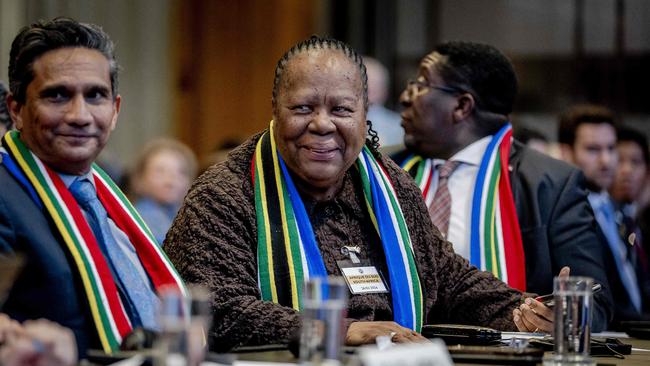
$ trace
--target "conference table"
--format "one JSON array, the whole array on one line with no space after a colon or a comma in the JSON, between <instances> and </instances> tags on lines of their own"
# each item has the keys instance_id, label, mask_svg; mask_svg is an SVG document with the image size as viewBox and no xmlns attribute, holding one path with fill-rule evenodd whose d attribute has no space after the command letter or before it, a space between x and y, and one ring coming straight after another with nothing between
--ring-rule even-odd
<instances>
[{"instance_id":1,"label":"conference table","mask_svg":"<svg viewBox=\"0 0 650 366\"><path fill-rule=\"evenodd\" d=\"M623 343L632 344L632 353L629 355L625 355L623 359L610 356L598 356L593 358L597 365L607 366L611 365L622 366L650 366L650 340L645 340L633 338L624 338L620 339ZM287 350L272 346L269 346L257 349L241 350L237 353L232 357L239 361L272 362L293 363L297 363L297 359ZM478 362L467 363L455 362L456 365L471 365L490 364L492 365L499 364L498 361L493 360L489 362ZM510 361L510 365L519 363ZM347 349L348 353L353 350ZM523 362L522 364L531 364ZM550 355L552 353L546 352Z\"/></svg>"},{"instance_id":2,"label":"conference table","mask_svg":"<svg viewBox=\"0 0 650 366\"><path fill-rule=\"evenodd\" d=\"M633 349L631 355L625 356L625 359L617 359L612 357L602 358L597 358L596 361L600 364L608 364L630 366L642 365L646 366L650 365L650 340L644 340L632 338L623 339L621 340L625 343L631 344Z\"/></svg>"},{"instance_id":3,"label":"conference table","mask_svg":"<svg viewBox=\"0 0 650 366\"><path fill-rule=\"evenodd\" d=\"M250 366L254 364L260 366L259 362L270 365L274 363L291 364L297 364L299 360L284 346L274 345L257 347L247 347L228 354L209 354L206 361L201 366L221 366L225 365L242 366ZM631 338L620 338L621 342L632 345L632 353L621 358L610 356L597 356L593 358L597 366L608 366L612 365L621 366L650 366L650 340ZM516 360L502 361L496 358L484 358L484 360L473 360L469 362L456 359L456 355L452 351L452 356L455 365L531 365L542 364L529 361ZM96 356L91 362L81 362L82 366L111 365L118 361L124 362L123 357L115 358L110 357L104 358ZM356 357L356 349L352 347L346 347L344 361ZM119 365L139 365L143 362L134 362L132 363L119 363ZM544 357L551 356L552 352L546 352ZM449 346L452 348L457 346Z\"/></svg>"}]
</instances>

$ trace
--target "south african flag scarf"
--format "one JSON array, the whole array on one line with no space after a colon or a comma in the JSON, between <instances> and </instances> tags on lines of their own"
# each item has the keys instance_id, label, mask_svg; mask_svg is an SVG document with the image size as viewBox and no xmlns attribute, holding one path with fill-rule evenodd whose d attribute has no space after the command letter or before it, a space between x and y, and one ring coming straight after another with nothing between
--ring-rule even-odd
<instances>
[{"instance_id":1,"label":"south african flag scarf","mask_svg":"<svg viewBox=\"0 0 650 366\"><path fill-rule=\"evenodd\" d=\"M55 224L65 244L64 249L70 253L80 277L103 350L108 353L118 350L122 339L132 328L109 268L94 236L77 203L57 173L47 166L23 144L18 131L10 131L1 139L5 150L2 154L2 162L10 172L27 190L37 205L45 210ZM127 236L135 248L141 262L156 289L166 286L174 286L186 294L183 282L163 252L158 246L154 237L139 215L124 195L103 170L93 164L92 173L97 191L98 197L115 223Z\"/></svg>"},{"instance_id":2,"label":"south african flag scarf","mask_svg":"<svg viewBox=\"0 0 650 366\"><path fill-rule=\"evenodd\" d=\"M511 188L508 165L512 136L512 126L508 123L493 136L481 160L474 189L471 209L470 262L482 270L490 272L512 287L525 291L526 286L525 260L520 229ZM431 204L434 193L429 189L435 168L432 161L416 155L411 155L402 163L402 167L413 177L423 193L426 203Z\"/></svg>"},{"instance_id":3,"label":"south african flag scarf","mask_svg":"<svg viewBox=\"0 0 650 366\"><path fill-rule=\"evenodd\" d=\"M300 310L302 306L302 284L310 278L324 277L328 275L315 238L311 223L299 194L276 146L273 134L273 120L270 128L258 141L251 165L255 196L258 236L258 273L262 299ZM409 233L391 181L381 165L373 156L368 147L364 147L355 163L361 178L367 209L378 232L385 252L392 293L394 320L404 327L420 331L423 319L423 297Z\"/></svg>"}]
</instances>

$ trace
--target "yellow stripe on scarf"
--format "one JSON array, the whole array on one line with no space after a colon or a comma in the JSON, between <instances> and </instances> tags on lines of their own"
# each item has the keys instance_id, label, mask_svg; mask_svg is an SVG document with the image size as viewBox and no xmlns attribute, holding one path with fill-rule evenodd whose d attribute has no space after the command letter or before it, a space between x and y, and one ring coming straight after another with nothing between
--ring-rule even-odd
<instances>
[{"instance_id":1,"label":"yellow stripe on scarf","mask_svg":"<svg viewBox=\"0 0 650 366\"><path fill-rule=\"evenodd\" d=\"M294 264L292 258L293 258L289 234L289 230L287 226L287 220L282 220L284 240L286 251L287 261L289 270L293 309L300 310L296 277ZM282 217L286 217L286 207L285 205L281 179L282 175L276 152L276 146L274 138L273 129L274 122L272 119L271 124L270 132L271 149L272 153L276 184L278 191L278 196L280 207Z\"/></svg>"},{"instance_id":2,"label":"yellow stripe on scarf","mask_svg":"<svg viewBox=\"0 0 650 366\"><path fill-rule=\"evenodd\" d=\"M274 303L278 303L278 298L273 267L272 245L270 224L268 218L268 210L265 184L260 184L259 187L262 198L262 203L264 214L263 216L264 224L268 262L268 270L270 279L270 283L272 300ZM261 154L256 154L256 172L259 176L258 179L263 182L265 178L262 163ZM260 139L257 145L259 150L263 140Z\"/></svg>"},{"instance_id":3,"label":"yellow stripe on scarf","mask_svg":"<svg viewBox=\"0 0 650 366\"><path fill-rule=\"evenodd\" d=\"M411 170L414 165L421 161L422 161L422 157L418 156L415 156L411 159L404 165L403 170L407 171L407 172Z\"/></svg>"}]
</instances>

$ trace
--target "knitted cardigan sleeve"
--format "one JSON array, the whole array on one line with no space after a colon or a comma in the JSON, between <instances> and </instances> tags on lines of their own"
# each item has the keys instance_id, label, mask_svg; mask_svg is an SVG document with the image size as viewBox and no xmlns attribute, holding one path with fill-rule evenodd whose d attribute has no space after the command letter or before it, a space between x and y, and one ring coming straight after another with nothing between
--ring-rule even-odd
<instances>
[{"instance_id":1,"label":"knitted cardigan sleeve","mask_svg":"<svg viewBox=\"0 0 650 366\"><path fill-rule=\"evenodd\" d=\"M187 284L200 284L207 288L212 296L213 324L208 336L211 351L224 352L238 346L250 346L268 344L286 344L300 328L299 314L293 309L269 302L262 301L257 278L257 234L253 187L251 182L250 161L254 147L255 138L232 152L229 161L213 167L197 179L190 191L165 240L164 249Z\"/></svg>"}]
</instances>

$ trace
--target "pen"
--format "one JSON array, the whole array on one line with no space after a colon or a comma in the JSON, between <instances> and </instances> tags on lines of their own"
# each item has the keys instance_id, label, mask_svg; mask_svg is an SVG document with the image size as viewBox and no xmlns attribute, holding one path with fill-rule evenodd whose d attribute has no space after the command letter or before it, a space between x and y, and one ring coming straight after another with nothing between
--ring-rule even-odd
<instances>
[{"instance_id":1,"label":"pen","mask_svg":"<svg viewBox=\"0 0 650 366\"><path fill-rule=\"evenodd\" d=\"M536 297L535 296L535 300L542 302L546 307L553 308L554 306L554 295L552 294L546 294L548 295L544 295ZM596 293L600 291L602 288L601 284L597 283L595 283L592 287L592 293Z\"/></svg>"}]
</instances>

